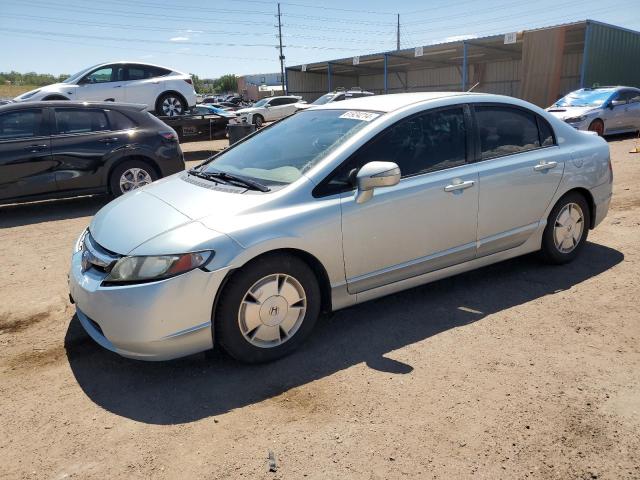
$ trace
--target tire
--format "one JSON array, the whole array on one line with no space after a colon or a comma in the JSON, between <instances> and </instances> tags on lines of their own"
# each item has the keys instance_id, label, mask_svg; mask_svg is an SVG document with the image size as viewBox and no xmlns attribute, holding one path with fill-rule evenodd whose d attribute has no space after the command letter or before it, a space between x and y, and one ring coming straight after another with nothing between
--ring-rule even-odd
<instances>
[{"instance_id":1,"label":"tire","mask_svg":"<svg viewBox=\"0 0 640 480\"><path fill-rule=\"evenodd\" d=\"M257 114L253 116L253 122L256 127L256 128L260 128L263 126L264 122L264 117L261 116L263 115Z\"/></svg>"},{"instance_id":2,"label":"tire","mask_svg":"<svg viewBox=\"0 0 640 480\"><path fill-rule=\"evenodd\" d=\"M187 109L187 105L184 99L178 94L169 92L161 95L157 100L155 110L157 115L162 116L170 116L170 117L184 114Z\"/></svg>"},{"instance_id":3,"label":"tire","mask_svg":"<svg viewBox=\"0 0 640 480\"><path fill-rule=\"evenodd\" d=\"M118 197L130 191L150 183L158 179L159 177L155 169L145 162L138 160L126 160L115 167L111 173L109 179L109 183L110 191L114 197Z\"/></svg>"},{"instance_id":4,"label":"tire","mask_svg":"<svg viewBox=\"0 0 640 480\"><path fill-rule=\"evenodd\" d=\"M321 298L317 278L309 266L297 257L285 254L273 254L259 259L243 267L234 273L225 286L214 314L214 337L222 348L230 355L240 361L248 363L259 363L273 361L290 353L300 346L312 330L320 314Z\"/></svg>"},{"instance_id":5,"label":"tire","mask_svg":"<svg viewBox=\"0 0 640 480\"><path fill-rule=\"evenodd\" d=\"M544 260L551 264L564 264L572 261L578 256L586 241L590 224L590 212L588 204L584 196L577 192L570 192L559 200L550 213L547 222L543 235L541 253Z\"/></svg>"},{"instance_id":6,"label":"tire","mask_svg":"<svg viewBox=\"0 0 640 480\"><path fill-rule=\"evenodd\" d=\"M589 131L597 132L598 136L602 137L604 133L604 122L600 119L594 119L596 120L592 121L588 128Z\"/></svg>"}]
</instances>

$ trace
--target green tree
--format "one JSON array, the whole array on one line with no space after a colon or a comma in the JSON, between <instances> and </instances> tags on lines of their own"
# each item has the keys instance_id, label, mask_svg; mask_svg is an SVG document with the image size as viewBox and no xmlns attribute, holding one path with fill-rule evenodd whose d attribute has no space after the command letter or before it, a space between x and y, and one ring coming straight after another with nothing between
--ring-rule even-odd
<instances>
[{"instance_id":1,"label":"green tree","mask_svg":"<svg viewBox=\"0 0 640 480\"><path fill-rule=\"evenodd\" d=\"M237 92L237 78L235 74L228 74L220 77L214 81L214 87L215 91L219 93L226 92Z\"/></svg>"}]
</instances>

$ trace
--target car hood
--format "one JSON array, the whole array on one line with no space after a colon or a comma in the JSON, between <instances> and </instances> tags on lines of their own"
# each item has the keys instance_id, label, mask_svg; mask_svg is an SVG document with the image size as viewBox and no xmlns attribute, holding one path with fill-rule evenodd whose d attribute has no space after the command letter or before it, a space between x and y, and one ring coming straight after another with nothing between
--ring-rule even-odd
<instances>
[{"instance_id":1,"label":"car hood","mask_svg":"<svg viewBox=\"0 0 640 480\"><path fill-rule=\"evenodd\" d=\"M565 120L564 119L588 114L599 109L596 107L591 107L550 107L545 110L558 118Z\"/></svg>"},{"instance_id":2,"label":"car hood","mask_svg":"<svg viewBox=\"0 0 640 480\"><path fill-rule=\"evenodd\" d=\"M242 222L241 217L265 208L265 195L238 188L221 185L212 189L213 183L187 175L186 172L181 172L124 195L109 203L96 214L91 223L90 230L93 237L101 246L118 254L127 254L149 240L193 222L199 222L211 230L213 234L228 234L239 227ZM255 216L249 216L254 220L247 220L255 222Z\"/></svg>"},{"instance_id":3,"label":"car hood","mask_svg":"<svg viewBox=\"0 0 640 480\"><path fill-rule=\"evenodd\" d=\"M77 85L68 84L60 83L55 83L32 90L24 93L14 98L14 100L19 101L26 98L23 97L30 98L32 93L59 93L66 88L67 89L77 88Z\"/></svg>"}]
</instances>

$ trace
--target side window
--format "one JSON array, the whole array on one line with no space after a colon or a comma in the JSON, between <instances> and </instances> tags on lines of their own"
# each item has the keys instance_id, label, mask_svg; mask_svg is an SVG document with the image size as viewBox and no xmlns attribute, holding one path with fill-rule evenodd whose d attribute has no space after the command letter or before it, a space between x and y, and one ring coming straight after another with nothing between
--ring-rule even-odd
<instances>
[{"instance_id":1,"label":"side window","mask_svg":"<svg viewBox=\"0 0 640 480\"><path fill-rule=\"evenodd\" d=\"M300 101L296 98L288 98L286 99L285 100L285 104L294 104L299 102Z\"/></svg>"},{"instance_id":2,"label":"side window","mask_svg":"<svg viewBox=\"0 0 640 480\"><path fill-rule=\"evenodd\" d=\"M540 134L540 140L543 147L555 145L555 139L553 131L551 127L547 121L540 117L538 117L538 123Z\"/></svg>"},{"instance_id":3,"label":"side window","mask_svg":"<svg viewBox=\"0 0 640 480\"><path fill-rule=\"evenodd\" d=\"M43 119L42 110L38 109L23 110L10 112L0 115L0 140L24 139L41 136L46 134L43 123Z\"/></svg>"},{"instance_id":4,"label":"side window","mask_svg":"<svg viewBox=\"0 0 640 480\"><path fill-rule=\"evenodd\" d=\"M618 99L627 103L632 103L639 100L637 99L638 95L638 92L628 90L621 92L621 93Z\"/></svg>"},{"instance_id":5,"label":"side window","mask_svg":"<svg viewBox=\"0 0 640 480\"><path fill-rule=\"evenodd\" d=\"M117 111L113 110L108 110L109 120L110 125L112 130L126 130L135 128L137 125L130 119L125 115Z\"/></svg>"},{"instance_id":6,"label":"side window","mask_svg":"<svg viewBox=\"0 0 640 480\"><path fill-rule=\"evenodd\" d=\"M83 78L84 83L106 83L112 81L112 77L113 69L111 65L107 67L103 67L99 69L92 72Z\"/></svg>"},{"instance_id":7,"label":"side window","mask_svg":"<svg viewBox=\"0 0 640 480\"><path fill-rule=\"evenodd\" d=\"M362 147L335 172L326 183L326 193L335 193L353 188L354 172L369 162L378 161L386 161L398 164L403 178L462 165L466 162L467 142L463 108L459 107L423 113L401 121L390 127Z\"/></svg>"},{"instance_id":8,"label":"side window","mask_svg":"<svg viewBox=\"0 0 640 480\"><path fill-rule=\"evenodd\" d=\"M486 159L528 151L540 147L540 139L535 114L520 109L503 106L476 106L475 111L478 124L481 148L481 159Z\"/></svg>"},{"instance_id":9,"label":"side window","mask_svg":"<svg viewBox=\"0 0 640 480\"><path fill-rule=\"evenodd\" d=\"M140 80L152 77L151 72L147 71L144 67L138 66L128 66L128 80Z\"/></svg>"},{"instance_id":10,"label":"side window","mask_svg":"<svg viewBox=\"0 0 640 480\"><path fill-rule=\"evenodd\" d=\"M345 95L346 94L342 93L338 95L332 100L335 102L345 100Z\"/></svg>"},{"instance_id":11,"label":"side window","mask_svg":"<svg viewBox=\"0 0 640 480\"><path fill-rule=\"evenodd\" d=\"M96 109L86 109L64 108L55 110L55 117L57 129L57 133L62 134L73 134L97 132L110 130L109 123L105 111Z\"/></svg>"},{"instance_id":12,"label":"side window","mask_svg":"<svg viewBox=\"0 0 640 480\"><path fill-rule=\"evenodd\" d=\"M279 106L284 105L284 103L285 99L277 98L275 99L274 99L267 103L272 107Z\"/></svg>"}]
</instances>

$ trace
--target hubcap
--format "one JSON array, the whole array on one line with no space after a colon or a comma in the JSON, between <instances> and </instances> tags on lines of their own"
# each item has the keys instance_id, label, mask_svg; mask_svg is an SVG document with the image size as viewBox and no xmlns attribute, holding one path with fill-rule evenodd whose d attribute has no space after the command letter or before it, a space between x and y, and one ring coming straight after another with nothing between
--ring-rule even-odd
<instances>
[{"instance_id":1,"label":"hubcap","mask_svg":"<svg viewBox=\"0 0 640 480\"><path fill-rule=\"evenodd\" d=\"M148 172L142 169L138 168L131 168L124 171L120 178L119 182L121 191L124 193L135 189L151 183L152 179Z\"/></svg>"},{"instance_id":2,"label":"hubcap","mask_svg":"<svg viewBox=\"0 0 640 480\"><path fill-rule=\"evenodd\" d=\"M584 215L580 206L575 203L569 203L560 210L556 219L554 227L554 242L557 249L563 253L569 253L575 249L581 239L584 228Z\"/></svg>"},{"instance_id":3,"label":"hubcap","mask_svg":"<svg viewBox=\"0 0 640 480\"><path fill-rule=\"evenodd\" d=\"M174 97L166 97L162 104L163 113L168 116L174 116L182 114L183 109L182 104L178 98Z\"/></svg>"},{"instance_id":4,"label":"hubcap","mask_svg":"<svg viewBox=\"0 0 640 480\"><path fill-rule=\"evenodd\" d=\"M238 316L239 327L244 337L250 344L262 348L271 348L282 344L292 338L299 328L304 318L306 310L306 297L303 287L294 277L284 274L272 274L257 281L246 293L240 305Z\"/></svg>"}]
</instances>

